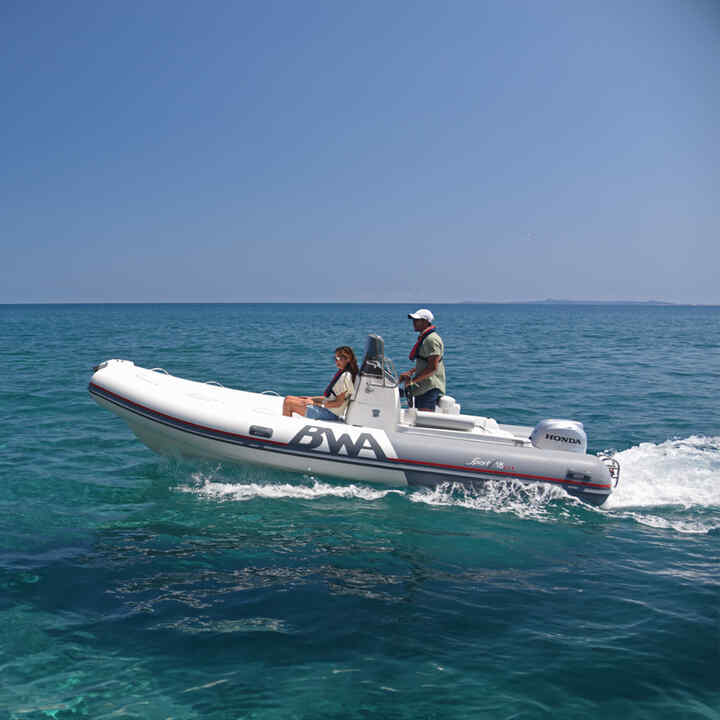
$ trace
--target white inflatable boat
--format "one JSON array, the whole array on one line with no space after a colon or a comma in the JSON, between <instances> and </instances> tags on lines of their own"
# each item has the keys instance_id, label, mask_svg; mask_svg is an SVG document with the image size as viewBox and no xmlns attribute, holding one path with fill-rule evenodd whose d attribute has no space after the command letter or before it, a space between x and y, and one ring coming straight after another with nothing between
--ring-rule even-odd
<instances>
[{"instance_id":1,"label":"white inflatable boat","mask_svg":"<svg viewBox=\"0 0 720 720\"><path fill-rule=\"evenodd\" d=\"M156 452L167 455L210 459L225 462L248 463L303 473L394 485L434 485L446 481L468 483L506 479L555 485L593 505L601 505L619 480L619 465L612 457L587 455L587 439L581 422L552 419L540 421L534 428L499 424L493 419L463 414L453 398L443 397L436 413L402 408L397 379L391 363L384 355L383 338L370 334L360 373L356 380L345 423L310 420L300 415L282 416L282 396L242 391L175 377L160 369L144 369L127 360L109 360L96 367L88 389L98 403L124 419L139 439Z\"/></svg>"}]
</instances>

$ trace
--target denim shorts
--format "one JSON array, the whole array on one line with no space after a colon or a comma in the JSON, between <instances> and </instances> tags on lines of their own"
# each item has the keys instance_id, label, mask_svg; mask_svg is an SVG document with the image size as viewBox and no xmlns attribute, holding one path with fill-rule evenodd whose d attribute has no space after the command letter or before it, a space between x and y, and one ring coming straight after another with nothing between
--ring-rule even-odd
<instances>
[{"instance_id":1,"label":"denim shorts","mask_svg":"<svg viewBox=\"0 0 720 720\"><path fill-rule=\"evenodd\" d=\"M420 395L414 397L414 407L418 410L433 411L443 393L438 388L433 388L428 391Z\"/></svg>"},{"instance_id":2,"label":"denim shorts","mask_svg":"<svg viewBox=\"0 0 720 720\"><path fill-rule=\"evenodd\" d=\"M337 415L326 408L321 406L309 405L306 408L306 412L305 416L310 419L314 419L328 421L334 421L338 422L343 421Z\"/></svg>"}]
</instances>

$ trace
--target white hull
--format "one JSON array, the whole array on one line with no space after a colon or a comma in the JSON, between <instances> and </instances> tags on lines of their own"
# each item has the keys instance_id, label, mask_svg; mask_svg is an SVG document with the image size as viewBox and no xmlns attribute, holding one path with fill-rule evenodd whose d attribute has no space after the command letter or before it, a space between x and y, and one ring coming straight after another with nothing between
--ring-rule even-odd
<instances>
[{"instance_id":1,"label":"white hull","mask_svg":"<svg viewBox=\"0 0 720 720\"><path fill-rule=\"evenodd\" d=\"M359 465L348 466L333 459L324 459L320 457L299 457L268 452L264 449L232 444L177 429L137 415L100 397L95 397L98 403L125 420L137 438L156 453L170 457L196 458L236 464L249 464L313 475L332 476L348 480L399 486L407 485L405 474L399 470L387 470Z\"/></svg>"},{"instance_id":2,"label":"white hull","mask_svg":"<svg viewBox=\"0 0 720 720\"><path fill-rule=\"evenodd\" d=\"M443 415L400 410L397 398L395 408L371 407L379 402L380 392L361 393L358 384L352 401L357 404L348 417L368 417L368 425L310 421L302 416L283 417L282 398L195 382L135 366L130 361L109 361L98 368L88 388L98 403L123 419L141 441L159 454L256 465L302 473L396 486L437 484L446 481L473 482L508 478L559 485L591 504L602 504L612 490L612 479L607 464L597 457L561 449L539 449L528 439L532 428L500 426L490 419L464 415ZM580 443L571 437L562 437L567 442ZM363 403L373 410L364 415Z\"/></svg>"}]
</instances>

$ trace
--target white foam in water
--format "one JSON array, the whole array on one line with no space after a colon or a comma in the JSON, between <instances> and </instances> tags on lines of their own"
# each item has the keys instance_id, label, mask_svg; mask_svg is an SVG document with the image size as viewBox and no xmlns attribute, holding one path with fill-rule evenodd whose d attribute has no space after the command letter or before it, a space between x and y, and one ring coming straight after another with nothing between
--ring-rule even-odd
<instances>
[{"instance_id":1,"label":"white foam in water","mask_svg":"<svg viewBox=\"0 0 720 720\"><path fill-rule=\"evenodd\" d=\"M621 479L617 489L612 494L605 507L610 508L673 505L688 508L698 506L720 506L720 437L693 436L686 439L673 439L660 444L645 443L615 454L621 466Z\"/></svg>"},{"instance_id":2,"label":"white foam in water","mask_svg":"<svg viewBox=\"0 0 720 720\"><path fill-rule=\"evenodd\" d=\"M435 487L405 490L395 489L378 489L361 485L332 485L310 477L312 484L249 482L222 482L218 477L220 467L210 474L198 472L192 474L194 485L177 487L179 491L191 493L214 500L247 501L259 498L272 499L296 499L309 500L331 497L375 501L392 494L405 496L412 502L438 506L451 506L483 511L510 513L523 517L540 519L547 515L547 506L551 501L560 498L571 505L580 502L568 496L563 489L542 484L528 484L510 480L486 483L475 487L469 487L459 483L443 483ZM568 514L561 510L561 514Z\"/></svg>"},{"instance_id":3,"label":"white foam in water","mask_svg":"<svg viewBox=\"0 0 720 720\"><path fill-rule=\"evenodd\" d=\"M496 513L510 513L522 518L545 520L550 518L549 508L552 501L561 498L569 505L558 509L561 516L569 517L569 507L580 502L566 494L563 489L544 484L526 484L519 481L503 480L469 487L459 483L444 483L432 488L424 488L411 493L408 498L413 502L439 506L451 506ZM552 517L557 517L558 507L554 505Z\"/></svg>"},{"instance_id":4,"label":"white foam in water","mask_svg":"<svg viewBox=\"0 0 720 720\"><path fill-rule=\"evenodd\" d=\"M239 501L247 501L258 498L275 499L284 499L289 498L309 500L326 497L355 498L370 501L381 499L390 494L403 494L402 490L378 490L369 487L354 485L336 486L311 478L312 485L265 483L250 483L220 482L201 473L194 473L192 477L198 485L194 486L182 486L177 489L218 500Z\"/></svg>"},{"instance_id":5,"label":"white foam in water","mask_svg":"<svg viewBox=\"0 0 720 720\"><path fill-rule=\"evenodd\" d=\"M720 437L693 436L686 439L673 439L660 444L644 443L614 455L621 465L621 479L617 488L599 512L615 517L630 518L642 525L685 533L704 534L720 528L720 494ZM574 510L579 506L589 510L594 509L566 494L562 488L541 484L527 484L511 480L485 483L476 487L467 487L458 483L444 483L436 487L404 490L375 488L362 485L334 485L306 476L311 484L262 482L223 482L219 467L208 475L198 472L192 475L194 485L182 486L177 489L220 501L249 501L257 498L310 500L329 497L375 501L392 494L404 495L410 502L438 506L457 507L495 513L510 513L522 518L548 521L566 520L584 522Z\"/></svg>"},{"instance_id":6,"label":"white foam in water","mask_svg":"<svg viewBox=\"0 0 720 720\"><path fill-rule=\"evenodd\" d=\"M651 527L672 529L684 533L707 533L720 527L720 520L715 512L712 517L688 517L689 513L666 517L641 511L617 513L613 511L629 508L656 508L660 511L665 510L688 511L720 508L720 437L691 436L685 439L673 439L660 444L644 443L616 454L621 466L621 481L603 508L624 517L630 517L643 524Z\"/></svg>"}]
</instances>

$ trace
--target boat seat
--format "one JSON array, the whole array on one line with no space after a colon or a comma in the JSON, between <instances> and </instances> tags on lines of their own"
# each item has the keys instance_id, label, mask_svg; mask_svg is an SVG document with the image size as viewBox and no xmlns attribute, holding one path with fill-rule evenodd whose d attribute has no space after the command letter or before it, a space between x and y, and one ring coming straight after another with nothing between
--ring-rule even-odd
<instances>
[{"instance_id":1,"label":"boat seat","mask_svg":"<svg viewBox=\"0 0 720 720\"><path fill-rule=\"evenodd\" d=\"M468 431L472 431L475 426L476 418L469 416L444 414L439 412L429 412L410 409L405 412L405 418L407 423L420 427Z\"/></svg>"},{"instance_id":2,"label":"boat seat","mask_svg":"<svg viewBox=\"0 0 720 720\"><path fill-rule=\"evenodd\" d=\"M494 419L490 418L468 415L450 415L439 412L425 412L411 408L403 411L403 422L408 425L413 425L417 427L465 431L483 435L497 439L510 439L514 441L522 440L526 445L529 441L525 437L525 428L518 428L522 431L519 436L506 429L502 429Z\"/></svg>"}]
</instances>

